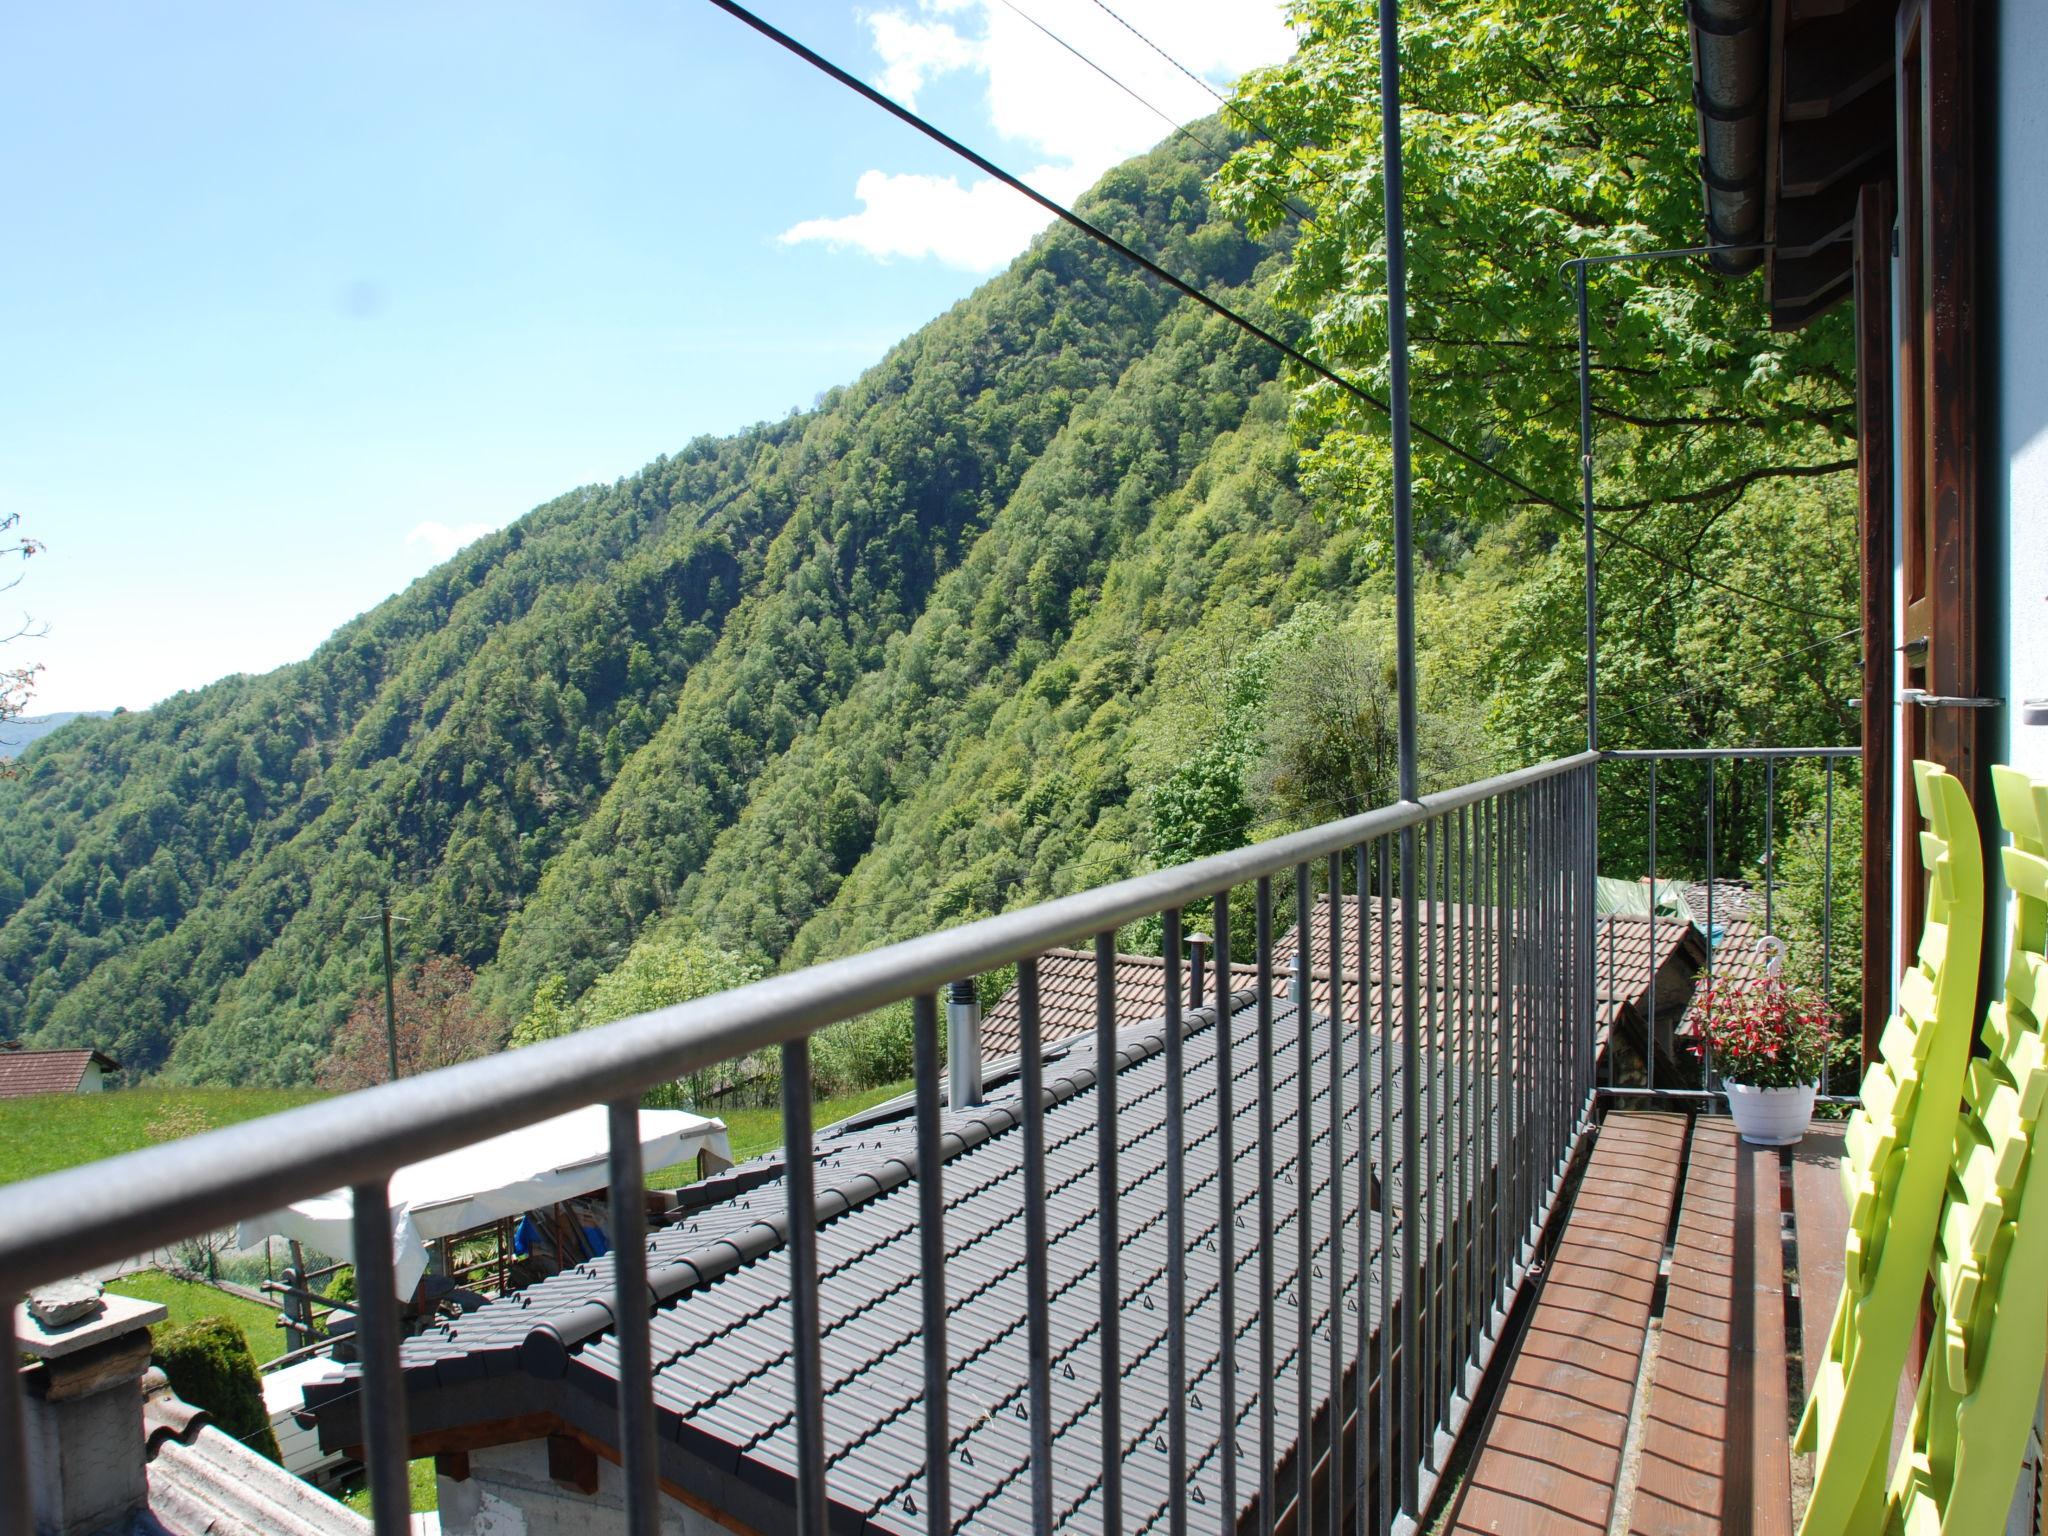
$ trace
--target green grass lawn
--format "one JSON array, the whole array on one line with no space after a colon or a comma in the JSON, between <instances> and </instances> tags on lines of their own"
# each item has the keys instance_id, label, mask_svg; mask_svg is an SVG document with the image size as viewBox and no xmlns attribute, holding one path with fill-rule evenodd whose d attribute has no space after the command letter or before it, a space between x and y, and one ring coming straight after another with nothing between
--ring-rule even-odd
<instances>
[{"instance_id":1,"label":"green grass lawn","mask_svg":"<svg viewBox=\"0 0 2048 1536\"><path fill-rule=\"evenodd\" d=\"M409 1478L412 1511L416 1513L434 1512L438 1509L435 1464L433 1458L425 1458L409 1463ZM366 1487L344 1495L343 1501L350 1509L367 1518L372 1514L370 1491Z\"/></svg>"},{"instance_id":2,"label":"green grass lawn","mask_svg":"<svg viewBox=\"0 0 2048 1536\"><path fill-rule=\"evenodd\" d=\"M183 1325L207 1316L226 1317L242 1331L259 1365L285 1352L285 1331L277 1325L278 1312L208 1285L181 1280L157 1271L143 1271L108 1282L108 1292L162 1304L169 1310L169 1325Z\"/></svg>"},{"instance_id":3,"label":"green grass lawn","mask_svg":"<svg viewBox=\"0 0 2048 1536\"><path fill-rule=\"evenodd\" d=\"M709 1112L725 1122L735 1164L783 1145L782 1122L780 1107L729 1109ZM813 1109L814 1128L819 1129L906 1092L912 1085L905 1081L818 1102ZM693 1163L652 1171L646 1179L650 1188L672 1188L692 1181L696 1177Z\"/></svg>"},{"instance_id":4,"label":"green grass lawn","mask_svg":"<svg viewBox=\"0 0 2048 1536\"><path fill-rule=\"evenodd\" d=\"M0 1102L0 1183L17 1181L301 1105L325 1096L315 1089L267 1089L140 1087L96 1094L44 1096Z\"/></svg>"}]
</instances>

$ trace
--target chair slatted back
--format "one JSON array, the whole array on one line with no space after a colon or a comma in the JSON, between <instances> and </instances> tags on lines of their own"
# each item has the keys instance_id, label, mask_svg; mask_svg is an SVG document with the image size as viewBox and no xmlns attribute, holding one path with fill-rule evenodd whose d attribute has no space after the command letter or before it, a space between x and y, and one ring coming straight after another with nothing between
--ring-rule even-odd
<instances>
[{"instance_id":1,"label":"chair slatted back","mask_svg":"<svg viewBox=\"0 0 2048 1536\"><path fill-rule=\"evenodd\" d=\"M1988 1053L1970 1063L1934 1260L1935 1326L1929 1358L1920 1381L1909 1442L1892 1479L1886 1529L1914 1535L2004 1530L2048 1362L2048 1167L2048 1051L2041 1026L2048 1011L2048 785L2005 767L1993 767L1994 794L2011 843L2001 853L2012 900L2003 996L1987 1009L1983 1037Z\"/></svg>"},{"instance_id":2,"label":"chair slatted back","mask_svg":"<svg viewBox=\"0 0 2048 1536\"><path fill-rule=\"evenodd\" d=\"M1953 1154L1975 1011L1983 929L1984 879L1976 820L1961 783L1936 764L1916 761L1913 774L1923 823L1920 846L1928 881L1926 916L1915 963L1900 980L1897 1010L1882 1033L1879 1056L1865 1071L1861 1104L1846 1127L1843 1175L1849 1213L1843 1290L1794 1447L1816 1453L1813 1494L1800 1528L1803 1536L1843 1536L1875 1530L1882 1519L1894 1407L1909 1341L1914 1336Z\"/></svg>"}]
</instances>

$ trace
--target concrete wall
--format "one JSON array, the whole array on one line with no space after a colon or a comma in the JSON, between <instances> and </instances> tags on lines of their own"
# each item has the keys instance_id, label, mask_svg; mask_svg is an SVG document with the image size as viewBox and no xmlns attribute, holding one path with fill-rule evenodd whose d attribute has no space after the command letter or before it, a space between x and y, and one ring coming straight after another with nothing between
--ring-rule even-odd
<instances>
[{"instance_id":1,"label":"concrete wall","mask_svg":"<svg viewBox=\"0 0 2048 1536\"><path fill-rule=\"evenodd\" d=\"M100 1093L104 1088L104 1079L102 1070L97 1063L88 1063L76 1092L83 1094Z\"/></svg>"},{"instance_id":2,"label":"concrete wall","mask_svg":"<svg viewBox=\"0 0 2048 1536\"><path fill-rule=\"evenodd\" d=\"M545 1441L530 1441L470 1453L471 1477L458 1483L444 1476L437 1481L442 1536L601 1536L625 1530L621 1470L607 1460L598 1460L599 1489L589 1496L551 1480ZM663 1498L662 1536L730 1536L729 1530L698 1513Z\"/></svg>"},{"instance_id":3,"label":"concrete wall","mask_svg":"<svg viewBox=\"0 0 2048 1536\"><path fill-rule=\"evenodd\" d=\"M1995 60L1997 145L1992 186L1984 189L1995 227L1992 262L1996 291L1990 328L1998 431L1988 459L1987 489L1992 492L2005 556L2002 624L2009 638L2010 662L2001 688L2010 702L2000 716L2005 738L1997 757L2048 778L2048 724L2025 723L2024 701L2048 699L2048 302L2048 59L2048 5L2039 0L1999 0L1996 43L1979 54Z\"/></svg>"}]
</instances>

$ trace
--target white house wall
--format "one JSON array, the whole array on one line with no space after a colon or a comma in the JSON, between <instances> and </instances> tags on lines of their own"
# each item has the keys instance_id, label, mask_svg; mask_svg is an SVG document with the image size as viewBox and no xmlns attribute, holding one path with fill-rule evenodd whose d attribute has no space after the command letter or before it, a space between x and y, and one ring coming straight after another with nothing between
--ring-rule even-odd
<instances>
[{"instance_id":1,"label":"white house wall","mask_svg":"<svg viewBox=\"0 0 2048 1536\"><path fill-rule=\"evenodd\" d=\"M1986 680L2010 701L1999 717L2003 741L1996 758L2048 778L2048 724L2028 725L2023 718L2026 699L2048 702L2048 306L2042 299L2048 292L2048 5L2041 0L1999 0L1996 43L1998 148L1989 204L1994 211L1997 293L1993 331L2000 441L1990 458L1992 487L2004 490L1993 527L2004 546L2003 624L2008 638L2007 676Z\"/></svg>"},{"instance_id":2,"label":"white house wall","mask_svg":"<svg viewBox=\"0 0 2048 1536\"><path fill-rule=\"evenodd\" d=\"M469 1453L470 1477L458 1482L444 1476L436 1479L442 1536L593 1536L597 1533L624 1529L624 1495L621 1469L600 1457L598 1464L599 1484L597 1493L588 1496L556 1482L549 1476L546 1441L534 1440ZM733 1536L729 1529L663 1496L660 1501L662 1536Z\"/></svg>"}]
</instances>

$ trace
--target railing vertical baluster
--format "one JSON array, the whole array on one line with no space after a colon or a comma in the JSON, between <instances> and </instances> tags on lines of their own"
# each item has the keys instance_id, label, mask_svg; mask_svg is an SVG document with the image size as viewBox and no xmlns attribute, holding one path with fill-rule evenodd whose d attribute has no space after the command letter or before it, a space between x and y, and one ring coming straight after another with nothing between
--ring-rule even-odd
<instances>
[{"instance_id":1,"label":"railing vertical baluster","mask_svg":"<svg viewBox=\"0 0 2048 1536\"><path fill-rule=\"evenodd\" d=\"M1475 969L1474 838L1476 816L1470 808L1462 808L1459 817L1459 964L1460 1010L1459 1084L1461 1109L1460 1150L1461 1161L1460 1204L1463 1237L1461 1295L1464 1312L1464 1338L1460 1360L1469 1361L1477 1354L1478 1324L1476 1263L1478 1254L1476 1216L1478 1206L1477 1165L1478 1105L1475 1100L1477 1085L1472 1072L1477 1025L1477 1006L1472 982Z\"/></svg>"},{"instance_id":2,"label":"railing vertical baluster","mask_svg":"<svg viewBox=\"0 0 2048 1536\"><path fill-rule=\"evenodd\" d=\"M1597 857L1598 829L1597 764L1589 764L1583 769L1580 786L1581 830L1577 854L1584 877L1580 886L1583 965L1581 975L1581 1028L1583 1032L1588 1106L1599 1079L1597 1020L1597 991L1594 946L1597 929Z\"/></svg>"},{"instance_id":3,"label":"railing vertical baluster","mask_svg":"<svg viewBox=\"0 0 2048 1536\"><path fill-rule=\"evenodd\" d=\"M1273 1098L1272 909L1271 879L1261 876L1255 886L1255 933L1257 981L1255 1081L1257 1094L1258 1252L1259 1295L1257 1301L1259 1369L1258 1385L1259 1531L1269 1536L1274 1529L1276 1348L1273 1304L1275 1300ZM1307 934L1298 935L1298 945L1306 945Z\"/></svg>"},{"instance_id":4,"label":"railing vertical baluster","mask_svg":"<svg viewBox=\"0 0 2048 1536\"><path fill-rule=\"evenodd\" d=\"M1039 995L1038 959L1034 956L1019 962L1017 984L1022 1072L1028 1379L1031 1498L1034 1536L1050 1536L1054 1524L1050 1373L1049 1272L1042 1030ZM1181 1460L1176 1466L1185 1468L1185 1419L1179 1391L1170 1406L1170 1431L1178 1429ZM1169 1187L1177 1192L1185 1186L1177 1139L1168 1146ZM1178 910L1168 914L1169 979L1177 978ZM1169 1070L1169 1128L1175 1132L1182 1101L1178 1074ZM1170 1347L1181 1339L1184 1296L1169 1317ZM1176 1477L1172 1511L1183 1519L1173 1527L1174 1536L1184 1536L1184 1513L1179 1492L1184 1477ZM1178 993L1170 987L1167 1005L1169 1022L1178 1023ZM1185 1346L1177 1357L1176 1384L1185 1384ZM1168 1059L1171 1063L1179 1050L1178 1032L1169 1032ZM1180 1209L1178 1199L1169 1209L1170 1231L1178 1225ZM1179 1264L1170 1269L1169 1287L1182 1280Z\"/></svg>"},{"instance_id":5,"label":"railing vertical baluster","mask_svg":"<svg viewBox=\"0 0 2048 1536\"><path fill-rule=\"evenodd\" d=\"M1222 1494L1223 1530L1234 1533L1237 1520L1236 1303L1235 1168L1232 987L1229 896L1227 889L1215 896L1213 913L1215 1005L1217 1012L1215 1057L1217 1068L1219 1313L1218 1405L1219 1409L1218 1459Z\"/></svg>"},{"instance_id":6,"label":"railing vertical baluster","mask_svg":"<svg viewBox=\"0 0 2048 1536\"><path fill-rule=\"evenodd\" d=\"M1646 1051L1653 1064L1658 1048L1657 1019L1657 989L1658 927L1657 760L1649 760L1649 790L1647 836L1647 851L1649 867L1649 952L1648 972L1652 980L1647 993L1647 1022L1645 1028ZM1654 1066L1649 1084L1654 1089ZM1676 1026L1674 1026L1674 1056L1676 1052Z\"/></svg>"},{"instance_id":7,"label":"railing vertical baluster","mask_svg":"<svg viewBox=\"0 0 2048 1536\"><path fill-rule=\"evenodd\" d=\"M358 1296L357 1336L363 1373L362 1404L367 1482L372 1496L373 1522L377 1536L408 1536L411 1526L407 1406L400 1366L401 1330L395 1286L393 1245L387 1183L381 1179L352 1187L352 1232Z\"/></svg>"},{"instance_id":8,"label":"railing vertical baluster","mask_svg":"<svg viewBox=\"0 0 2048 1536\"><path fill-rule=\"evenodd\" d=\"M1358 960L1359 1057L1357 1290L1358 1298L1354 1378L1354 1529L1357 1536L1366 1536L1369 1518L1370 1472L1375 1441L1373 1437L1380 1416L1374 1407L1371 1377L1374 1334L1371 1194L1375 1180L1373 1137L1375 1052L1373 1019L1371 923L1373 888L1370 881L1371 863L1364 844L1353 849L1354 881L1358 894L1355 931Z\"/></svg>"},{"instance_id":9,"label":"railing vertical baluster","mask_svg":"<svg viewBox=\"0 0 2048 1536\"><path fill-rule=\"evenodd\" d=\"M1421 1238L1421 1378L1423 1427L1420 1448L1428 1466L1436 1467L1435 1425L1441 1421L1441 1295L1442 1269L1440 1260L1442 1195L1441 1009L1437 955L1443 906L1437 898L1437 823L1431 819L1421 827L1421 908L1417 933L1421 963L1418 1049L1423 1052L1423 1112L1418 1131L1420 1139L1423 1224Z\"/></svg>"},{"instance_id":10,"label":"railing vertical baluster","mask_svg":"<svg viewBox=\"0 0 2048 1536\"><path fill-rule=\"evenodd\" d=\"M1492 1206L1489 1216L1487 1318L1491 1333L1496 1313L1502 1311L1508 1263L1507 1240L1511 1193L1513 1086L1509 1078L1510 1048L1507 1036L1510 1018L1506 896L1507 800L1496 796L1486 805L1486 960L1491 1007L1487 1031L1490 1146L1487 1159Z\"/></svg>"},{"instance_id":11,"label":"railing vertical baluster","mask_svg":"<svg viewBox=\"0 0 2048 1536\"><path fill-rule=\"evenodd\" d=\"M1541 1207L1549 1185L1549 1159L1554 1143L1554 1122L1559 1095L1555 1078L1560 1053L1555 1049L1555 918L1550 839L1554 824L1554 807L1547 783L1534 787L1530 832L1531 883L1534 892L1532 937L1537 994L1531 1062L1537 1068L1542 1089L1540 1129L1536 1144L1538 1175L1532 1186L1532 1224L1540 1221Z\"/></svg>"},{"instance_id":12,"label":"railing vertical baluster","mask_svg":"<svg viewBox=\"0 0 2048 1536\"><path fill-rule=\"evenodd\" d=\"M1401 954L1402 1144L1400 1175L1402 1224L1401 1349L1400 1381L1401 1413L1400 1464L1402 1513L1419 1520L1422 1391L1420 1306L1421 1280L1418 1244L1420 1122L1421 1118L1417 934L1418 839L1412 824L1400 831L1401 901L1399 940Z\"/></svg>"},{"instance_id":13,"label":"railing vertical baluster","mask_svg":"<svg viewBox=\"0 0 2048 1536\"><path fill-rule=\"evenodd\" d=\"M1523 1120L1524 1138L1521 1197L1518 1224L1525 1264L1531 1244L1536 1204L1541 1197L1540 1152L1547 1110L1540 1037L1543 1016L1539 870L1538 793L1532 789L1523 791L1518 844L1523 899L1518 913L1522 978L1522 1038L1518 1045L1525 1071L1532 1086Z\"/></svg>"},{"instance_id":14,"label":"railing vertical baluster","mask_svg":"<svg viewBox=\"0 0 2048 1536\"><path fill-rule=\"evenodd\" d=\"M1101 1383L1103 1529L1109 1532L1122 1529L1123 1454L1121 1404L1122 1371L1119 1196L1120 1192L1116 1049L1116 934L1111 931L1096 935L1095 948L1097 1161L1099 1340Z\"/></svg>"},{"instance_id":15,"label":"railing vertical baluster","mask_svg":"<svg viewBox=\"0 0 2048 1536\"><path fill-rule=\"evenodd\" d=\"M1501 1202L1503 1099L1497 1081L1502 1000L1499 976L1497 800L1490 798L1481 807L1482 988L1487 1004L1483 1019L1481 1055L1483 1112L1481 1122L1486 1140L1482 1163L1487 1202L1483 1232L1485 1251L1481 1272L1485 1282L1481 1308L1488 1337L1492 1335L1500 1268L1499 1217Z\"/></svg>"},{"instance_id":16,"label":"railing vertical baluster","mask_svg":"<svg viewBox=\"0 0 2048 1536\"><path fill-rule=\"evenodd\" d=\"M1511 894L1513 886L1512 846L1513 800L1511 795L1497 799L1494 808L1494 897L1496 905L1493 961L1498 1004L1495 1026L1495 1082L1501 1141L1495 1158L1498 1183L1495 1268L1495 1304L1504 1314L1512 1265L1519 1086L1513 1031L1515 1024Z\"/></svg>"},{"instance_id":17,"label":"railing vertical baluster","mask_svg":"<svg viewBox=\"0 0 2048 1536\"><path fill-rule=\"evenodd\" d=\"M1392 1084L1393 1045L1397 1016L1394 952L1398 942L1394 925L1396 870L1395 843L1384 835L1378 840L1381 976L1381 1025L1375 1051L1377 1073L1380 1211L1376 1334L1379 1363L1378 1418L1379 1433L1378 1530L1390 1529L1399 1486L1404 1486L1394 1457L1395 1425L1400 1412L1393 1360L1397 1319L1412 1305L1412 1295L1394 1300L1393 1255L1396 1185L1393 1162L1395 1139L1393 1120L1398 1111Z\"/></svg>"},{"instance_id":18,"label":"railing vertical baluster","mask_svg":"<svg viewBox=\"0 0 2048 1536\"><path fill-rule=\"evenodd\" d=\"M1714 984L1719 937L1714 921L1716 861L1716 762L1710 757L1707 762L1706 851L1707 923L1707 951L1706 972L1709 989ZM1710 1090L1713 1085L1713 1054L1711 1037L1702 1032L1703 1049L1701 1088Z\"/></svg>"},{"instance_id":19,"label":"railing vertical baluster","mask_svg":"<svg viewBox=\"0 0 2048 1536\"><path fill-rule=\"evenodd\" d=\"M1451 983L1448 946L1450 923L1448 880L1449 826L1441 817L1427 825L1429 879L1437 891L1433 919L1427 929L1430 947L1429 975L1431 1068L1428 1079L1431 1093L1428 1127L1432 1224L1427 1261L1432 1272L1429 1352L1433 1364L1434 1402L1429 1440L1432 1467L1437 1466L1435 1429L1448 1423L1451 1381L1449 1338L1452 1233L1450 1204L1452 1136L1449 1072L1450 1058Z\"/></svg>"},{"instance_id":20,"label":"railing vertical baluster","mask_svg":"<svg viewBox=\"0 0 2048 1536\"><path fill-rule=\"evenodd\" d=\"M1342 1536L1345 1491L1343 1384L1344 1380L1344 1179L1344 1079L1343 856L1335 851L1328 858L1331 947L1328 1024L1329 1036L1329 1321L1328 1377L1329 1381L1327 1511L1329 1536ZM1355 1431L1363 1431L1362 1415L1357 1418ZM1365 900L1361 881L1359 900Z\"/></svg>"},{"instance_id":21,"label":"railing vertical baluster","mask_svg":"<svg viewBox=\"0 0 2048 1536\"><path fill-rule=\"evenodd\" d=\"M1832 1006L1832 914L1833 890L1834 760L1831 756L1823 759L1824 777L1823 886L1821 907L1822 919L1821 954L1822 999L1825 1006ZM1822 1094L1830 1093L1830 1069L1833 1043L1823 1057Z\"/></svg>"},{"instance_id":22,"label":"railing vertical baluster","mask_svg":"<svg viewBox=\"0 0 2048 1536\"><path fill-rule=\"evenodd\" d=\"M1295 1187L1297 1274L1296 1364L1297 1420L1296 1455L1296 1530L1306 1535L1312 1515L1311 1491L1313 1386L1311 1317L1313 1301L1313 1185L1312 1084L1313 1029L1310 865L1301 862L1295 868L1296 950L1296 1158ZM1339 943L1337 909L1332 906L1329 933L1333 958Z\"/></svg>"},{"instance_id":23,"label":"railing vertical baluster","mask_svg":"<svg viewBox=\"0 0 2048 1536\"><path fill-rule=\"evenodd\" d=\"M610 1213L614 1268L614 1301L619 1357L620 1446L629 1536L658 1536L661 1518L658 1495L650 1313L651 1297L647 1282L646 1212L645 1180L637 1100L631 1098L608 1104Z\"/></svg>"},{"instance_id":24,"label":"railing vertical baluster","mask_svg":"<svg viewBox=\"0 0 2048 1536\"><path fill-rule=\"evenodd\" d=\"M0 1375L0 1531L30 1533L33 1528L28 1457L27 1414L24 1383L15 1363L21 1358L13 1319L17 1299L10 1288L0 1288L0 1361L6 1364Z\"/></svg>"},{"instance_id":25,"label":"railing vertical baluster","mask_svg":"<svg viewBox=\"0 0 2048 1536\"><path fill-rule=\"evenodd\" d=\"M823 1396L817 1253L815 1175L812 1124L812 1085L808 1039L786 1043L782 1048L781 1098L788 1225L797 1456L796 1536L826 1536L827 1502L824 1466Z\"/></svg>"},{"instance_id":26,"label":"railing vertical baluster","mask_svg":"<svg viewBox=\"0 0 2048 1536\"><path fill-rule=\"evenodd\" d=\"M1166 1097L1167 1265L1167 1406L1168 1492L1167 1515L1169 1536L1186 1536L1185 1490L1187 1461L1186 1406L1187 1377L1185 1327L1187 1242L1185 1224L1185 1119L1181 910L1174 907L1164 912L1162 948L1166 979L1164 1072Z\"/></svg>"},{"instance_id":27,"label":"railing vertical baluster","mask_svg":"<svg viewBox=\"0 0 2048 1536\"><path fill-rule=\"evenodd\" d=\"M1766 795L1765 816L1765 847L1763 863L1765 878L1765 933L1774 935L1775 841L1776 762L1775 756L1765 756Z\"/></svg>"},{"instance_id":28,"label":"railing vertical baluster","mask_svg":"<svg viewBox=\"0 0 2048 1536\"><path fill-rule=\"evenodd\" d=\"M921 1287L926 1471L925 1512L927 1529L939 1536L951 1530L949 1381L950 1362L946 1339L947 1311L945 1277L944 1198L939 1098L943 1076L940 1058L936 997L927 991L913 998L915 1101Z\"/></svg>"}]
</instances>

